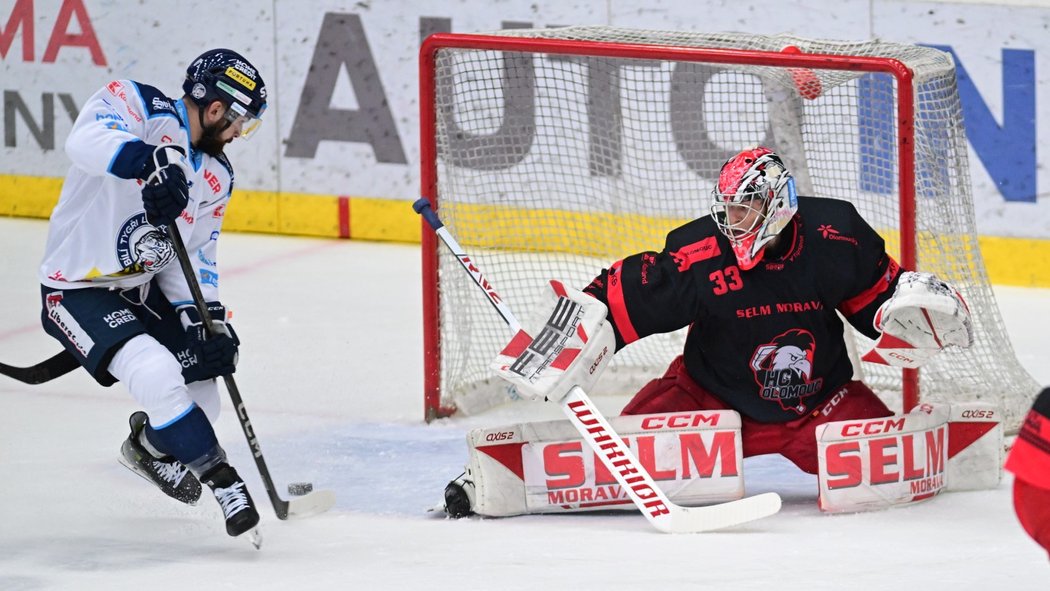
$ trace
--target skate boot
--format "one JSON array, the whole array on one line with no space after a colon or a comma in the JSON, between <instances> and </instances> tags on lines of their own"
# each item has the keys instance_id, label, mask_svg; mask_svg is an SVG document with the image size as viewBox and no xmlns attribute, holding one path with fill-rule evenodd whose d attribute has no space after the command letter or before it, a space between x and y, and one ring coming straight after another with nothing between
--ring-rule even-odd
<instances>
[{"instance_id":1,"label":"skate boot","mask_svg":"<svg viewBox=\"0 0 1050 591\"><path fill-rule=\"evenodd\" d=\"M235 537L254 529L259 522L259 515L245 484L233 467L226 463L220 463L202 476L201 480L211 488L217 501L222 509L226 522L226 528L229 535Z\"/></svg>"},{"instance_id":2,"label":"skate boot","mask_svg":"<svg viewBox=\"0 0 1050 591\"><path fill-rule=\"evenodd\" d=\"M129 420L131 433L121 446L120 463L156 486L167 495L181 502L192 505L196 505L201 495L201 484L188 468L171 456L156 457L145 448L140 440L147 421L146 413L139 411L132 414Z\"/></svg>"},{"instance_id":3,"label":"skate boot","mask_svg":"<svg viewBox=\"0 0 1050 591\"><path fill-rule=\"evenodd\" d=\"M449 483L444 490L445 508L446 513L451 517L457 519L475 514L472 509L475 493L474 485L468 472L465 472Z\"/></svg>"}]
</instances>

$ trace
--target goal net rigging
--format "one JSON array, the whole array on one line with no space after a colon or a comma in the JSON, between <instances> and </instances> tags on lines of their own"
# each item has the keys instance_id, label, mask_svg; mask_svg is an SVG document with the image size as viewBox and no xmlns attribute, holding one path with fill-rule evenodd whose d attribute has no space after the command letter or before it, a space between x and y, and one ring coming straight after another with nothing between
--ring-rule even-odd
<instances>
[{"instance_id":1,"label":"goal net rigging","mask_svg":"<svg viewBox=\"0 0 1050 591\"><path fill-rule=\"evenodd\" d=\"M1015 430L1039 387L1016 360L990 285L978 245L965 133L952 56L932 48L878 41L848 42L743 34L709 34L587 27L506 30L484 35L439 34L426 39L420 54L422 188L447 226L514 311L523 316L540 305L552 277L582 289L604 266L635 252L661 249L666 232L708 212L711 190L723 161L744 147L759 144L775 149L795 176L800 194L850 201L887 242L887 250L906 268L934 273L960 288L972 312L977 343L968 351L948 350L917 372L855 361L855 371L895 410L910 408L919 401L983 400L1002 408L1007 432ZM423 231L426 418L477 412L512 399L515 394L490 373L489 363L511 336L500 317L431 231ZM592 394L631 394L647 381L661 375L685 342L683 332L648 337L620 351ZM850 329L852 346L865 351L871 341Z\"/></svg>"}]
</instances>

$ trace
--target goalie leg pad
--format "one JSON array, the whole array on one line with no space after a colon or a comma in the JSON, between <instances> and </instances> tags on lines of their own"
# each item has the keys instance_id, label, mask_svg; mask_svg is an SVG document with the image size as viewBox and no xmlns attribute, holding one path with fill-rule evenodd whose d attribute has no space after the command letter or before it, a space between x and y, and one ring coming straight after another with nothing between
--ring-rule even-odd
<instances>
[{"instance_id":1,"label":"goalie leg pad","mask_svg":"<svg viewBox=\"0 0 1050 591\"><path fill-rule=\"evenodd\" d=\"M520 424L491 429L475 429L468 434L469 461L466 478L471 481L472 512L480 515L495 517L537 513L554 513L616 509L631 510L637 508L567 419ZM704 411L615 417L608 420L671 500L678 504L699 505L738 499L744 494L740 434L740 416L734 411Z\"/></svg>"},{"instance_id":2,"label":"goalie leg pad","mask_svg":"<svg viewBox=\"0 0 1050 591\"><path fill-rule=\"evenodd\" d=\"M947 409L942 407L883 418L825 423L816 428L818 447L818 502L821 509L828 512L857 512L913 503L934 496L945 488L948 444Z\"/></svg>"},{"instance_id":3,"label":"goalie leg pad","mask_svg":"<svg viewBox=\"0 0 1050 591\"><path fill-rule=\"evenodd\" d=\"M1001 414L995 405L977 402L951 403L949 408L948 481L946 491L987 490L997 488L1002 479L1004 455L1003 427L1001 421Z\"/></svg>"},{"instance_id":4,"label":"goalie leg pad","mask_svg":"<svg viewBox=\"0 0 1050 591\"><path fill-rule=\"evenodd\" d=\"M1001 476L1002 430L995 407L981 403L966 403L955 405L923 405L907 414L875 419L830 422L817 427L819 504L822 510L830 512L850 512L872 510L913 503L931 498L942 491L988 489L998 486Z\"/></svg>"}]
</instances>

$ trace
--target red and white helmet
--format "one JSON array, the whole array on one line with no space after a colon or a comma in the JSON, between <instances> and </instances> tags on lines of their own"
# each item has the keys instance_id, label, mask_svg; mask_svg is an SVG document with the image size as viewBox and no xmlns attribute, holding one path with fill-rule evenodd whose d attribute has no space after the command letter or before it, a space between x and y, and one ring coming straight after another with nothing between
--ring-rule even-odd
<instances>
[{"instance_id":1,"label":"red and white helmet","mask_svg":"<svg viewBox=\"0 0 1050 591\"><path fill-rule=\"evenodd\" d=\"M721 168L717 185L712 192L714 202L711 207L711 214L720 231L729 239L741 270L752 269L761 260L764 247L784 229L797 211L797 197L794 181L780 157L766 147L754 147L743 150L725 162Z\"/></svg>"}]
</instances>

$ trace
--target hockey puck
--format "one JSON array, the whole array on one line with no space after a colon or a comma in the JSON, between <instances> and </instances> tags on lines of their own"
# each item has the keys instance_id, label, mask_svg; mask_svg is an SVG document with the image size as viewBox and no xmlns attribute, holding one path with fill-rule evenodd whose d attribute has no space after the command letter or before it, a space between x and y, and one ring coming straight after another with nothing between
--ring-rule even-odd
<instances>
[{"instance_id":1,"label":"hockey puck","mask_svg":"<svg viewBox=\"0 0 1050 591\"><path fill-rule=\"evenodd\" d=\"M295 496L300 496L309 493L313 490L313 485L309 482L297 482L288 484L288 494Z\"/></svg>"}]
</instances>

